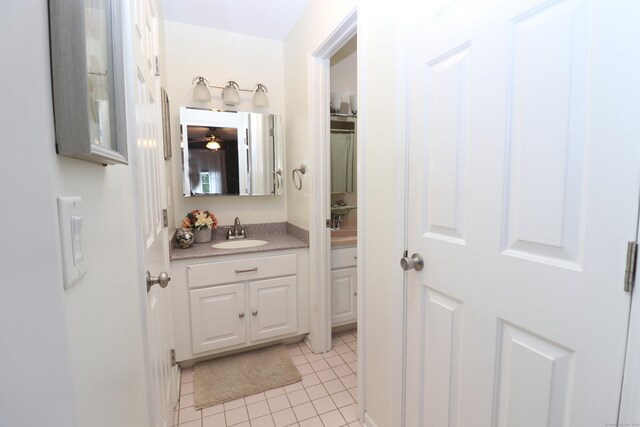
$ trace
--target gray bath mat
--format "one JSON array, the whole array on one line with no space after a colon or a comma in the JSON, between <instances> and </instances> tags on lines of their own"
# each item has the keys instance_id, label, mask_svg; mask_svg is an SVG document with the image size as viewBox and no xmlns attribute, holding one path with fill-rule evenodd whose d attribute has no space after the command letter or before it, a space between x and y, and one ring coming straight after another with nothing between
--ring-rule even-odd
<instances>
[{"instance_id":1,"label":"gray bath mat","mask_svg":"<svg viewBox=\"0 0 640 427\"><path fill-rule=\"evenodd\" d=\"M200 409L216 405L275 388L284 386L301 380L301 376L288 353L284 344L202 362L194 366L195 408Z\"/></svg>"}]
</instances>

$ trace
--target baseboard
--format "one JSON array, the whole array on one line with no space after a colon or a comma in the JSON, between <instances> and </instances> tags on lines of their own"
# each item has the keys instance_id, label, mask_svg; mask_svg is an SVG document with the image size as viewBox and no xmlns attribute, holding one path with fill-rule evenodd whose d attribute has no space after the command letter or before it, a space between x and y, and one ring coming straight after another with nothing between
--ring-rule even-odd
<instances>
[{"instance_id":1,"label":"baseboard","mask_svg":"<svg viewBox=\"0 0 640 427\"><path fill-rule=\"evenodd\" d=\"M363 426L366 427L377 427L377 425L371 418L367 412L366 411L364 415L364 419Z\"/></svg>"}]
</instances>

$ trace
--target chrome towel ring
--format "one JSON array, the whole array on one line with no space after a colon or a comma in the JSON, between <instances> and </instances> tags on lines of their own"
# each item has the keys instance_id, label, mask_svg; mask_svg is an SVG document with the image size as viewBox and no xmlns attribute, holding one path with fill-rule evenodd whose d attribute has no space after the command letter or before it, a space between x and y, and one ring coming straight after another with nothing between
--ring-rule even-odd
<instances>
[{"instance_id":1,"label":"chrome towel ring","mask_svg":"<svg viewBox=\"0 0 640 427\"><path fill-rule=\"evenodd\" d=\"M297 190L301 190L302 188L302 177L306 172L306 165L302 164L301 164L299 168L294 168L292 172L292 181L293 179L294 186ZM298 180L296 180L296 177L298 177Z\"/></svg>"}]
</instances>

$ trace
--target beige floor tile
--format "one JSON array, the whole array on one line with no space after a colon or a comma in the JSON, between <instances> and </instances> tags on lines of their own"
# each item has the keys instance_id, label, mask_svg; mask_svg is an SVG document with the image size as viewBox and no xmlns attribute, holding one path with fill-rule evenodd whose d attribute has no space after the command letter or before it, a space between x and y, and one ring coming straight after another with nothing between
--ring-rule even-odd
<instances>
[{"instance_id":1,"label":"beige floor tile","mask_svg":"<svg viewBox=\"0 0 640 427\"><path fill-rule=\"evenodd\" d=\"M297 390L287 394L288 397L291 404L291 406L296 406L310 401L310 400L305 390L301 389L302 390Z\"/></svg>"},{"instance_id":2,"label":"beige floor tile","mask_svg":"<svg viewBox=\"0 0 640 427\"><path fill-rule=\"evenodd\" d=\"M208 417L204 417L202 421L202 426L205 427L226 427L225 413L219 413Z\"/></svg>"},{"instance_id":3,"label":"beige floor tile","mask_svg":"<svg viewBox=\"0 0 640 427\"><path fill-rule=\"evenodd\" d=\"M322 414L337 409L336 405L329 395L321 398L312 401L312 402L318 414Z\"/></svg>"},{"instance_id":4,"label":"beige floor tile","mask_svg":"<svg viewBox=\"0 0 640 427\"><path fill-rule=\"evenodd\" d=\"M313 417L317 416L317 412L311 402L308 402L301 405L295 406L293 408L295 415L299 422Z\"/></svg>"},{"instance_id":5,"label":"beige floor tile","mask_svg":"<svg viewBox=\"0 0 640 427\"><path fill-rule=\"evenodd\" d=\"M179 423L184 423L190 421L196 420L200 420L202 418L202 414L200 410L194 410L196 409L192 406L193 407L189 407L182 409L180 409L179 414Z\"/></svg>"},{"instance_id":6,"label":"beige floor tile","mask_svg":"<svg viewBox=\"0 0 640 427\"><path fill-rule=\"evenodd\" d=\"M345 425L346 423L340 412L337 410L320 415L324 427L339 427Z\"/></svg>"},{"instance_id":7,"label":"beige floor tile","mask_svg":"<svg viewBox=\"0 0 640 427\"><path fill-rule=\"evenodd\" d=\"M228 426L232 426L240 423L249 420L247 410L245 406L243 406L238 408L232 409L228 411L225 411L225 416Z\"/></svg>"},{"instance_id":8,"label":"beige floor tile","mask_svg":"<svg viewBox=\"0 0 640 427\"><path fill-rule=\"evenodd\" d=\"M300 427L323 427L323 423L319 417L315 417L301 422L299 424Z\"/></svg>"},{"instance_id":9,"label":"beige floor tile","mask_svg":"<svg viewBox=\"0 0 640 427\"><path fill-rule=\"evenodd\" d=\"M290 403L285 394L282 395L273 397L274 398L269 398L267 399L271 412L276 412L290 407Z\"/></svg>"},{"instance_id":10,"label":"beige floor tile","mask_svg":"<svg viewBox=\"0 0 640 427\"><path fill-rule=\"evenodd\" d=\"M287 408L287 409L273 413L272 414L273 419L276 427L283 427L292 425L297 423L297 420L293 411L291 408Z\"/></svg>"},{"instance_id":11,"label":"beige floor tile","mask_svg":"<svg viewBox=\"0 0 640 427\"><path fill-rule=\"evenodd\" d=\"M357 406L355 403L339 409L342 415L346 422L350 423L356 421L357 421L358 416L357 415Z\"/></svg>"},{"instance_id":12,"label":"beige floor tile","mask_svg":"<svg viewBox=\"0 0 640 427\"><path fill-rule=\"evenodd\" d=\"M275 424L271 415L270 414L262 417L261 417L251 420L251 427L275 427Z\"/></svg>"},{"instance_id":13,"label":"beige floor tile","mask_svg":"<svg viewBox=\"0 0 640 427\"><path fill-rule=\"evenodd\" d=\"M307 394L311 400L314 400L328 395L328 393L322 384L316 384L318 385L311 386L307 388L306 389Z\"/></svg>"},{"instance_id":14,"label":"beige floor tile","mask_svg":"<svg viewBox=\"0 0 640 427\"><path fill-rule=\"evenodd\" d=\"M270 414L270 409L266 401L261 401L247 405L247 410L249 415L249 419L251 420Z\"/></svg>"},{"instance_id":15,"label":"beige floor tile","mask_svg":"<svg viewBox=\"0 0 640 427\"><path fill-rule=\"evenodd\" d=\"M208 417L214 415L219 414L224 412L224 406L225 405L222 404L218 405L202 409L202 416L204 417Z\"/></svg>"}]
</instances>

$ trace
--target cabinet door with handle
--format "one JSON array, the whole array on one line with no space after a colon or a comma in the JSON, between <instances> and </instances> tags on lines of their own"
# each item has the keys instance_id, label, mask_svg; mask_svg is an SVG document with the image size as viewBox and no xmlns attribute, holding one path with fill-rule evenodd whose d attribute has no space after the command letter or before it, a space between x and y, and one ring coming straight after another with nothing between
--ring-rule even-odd
<instances>
[{"instance_id":1,"label":"cabinet door with handle","mask_svg":"<svg viewBox=\"0 0 640 427\"><path fill-rule=\"evenodd\" d=\"M213 350L246 342L246 327L245 323L250 314L245 312L245 287L244 283L212 287L190 291L191 323L193 352L196 353Z\"/></svg>"},{"instance_id":2,"label":"cabinet door with handle","mask_svg":"<svg viewBox=\"0 0 640 427\"><path fill-rule=\"evenodd\" d=\"M357 317L357 294L356 268L348 268L346 269L335 270L331 272L331 288L332 310L332 324L335 325L355 321Z\"/></svg>"},{"instance_id":3,"label":"cabinet door with handle","mask_svg":"<svg viewBox=\"0 0 640 427\"><path fill-rule=\"evenodd\" d=\"M250 300L251 336L252 341L260 340L297 332L297 301L296 280L295 276L265 280L255 281L249 283Z\"/></svg>"}]
</instances>

